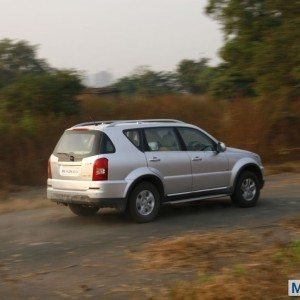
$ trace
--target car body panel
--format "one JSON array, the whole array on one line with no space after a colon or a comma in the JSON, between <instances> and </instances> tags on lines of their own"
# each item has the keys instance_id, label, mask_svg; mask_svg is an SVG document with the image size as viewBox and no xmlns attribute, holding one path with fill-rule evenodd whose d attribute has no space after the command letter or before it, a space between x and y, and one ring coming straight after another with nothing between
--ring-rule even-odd
<instances>
[{"instance_id":1,"label":"car body panel","mask_svg":"<svg viewBox=\"0 0 300 300\"><path fill-rule=\"evenodd\" d=\"M225 187L229 187L230 174L227 155L224 153L218 153L211 151L188 151L192 164L193 184L192 190L195 191Z\"/></svg>"},{"instance_id":2,"label":"car body panel","mask_svg":"<svg viewBox=\"0 0 300 300\"><path fill-rule=\"evenodd\" d=\"M192 177L191 170L190 159L187 153L183 151L153 151L149 152L145 152L147 160L147 164L151 171L157 175L161 178L164 184L165 194L170 194L184 192L190 192L192 188Z\"/></svg>"}]
</instances>

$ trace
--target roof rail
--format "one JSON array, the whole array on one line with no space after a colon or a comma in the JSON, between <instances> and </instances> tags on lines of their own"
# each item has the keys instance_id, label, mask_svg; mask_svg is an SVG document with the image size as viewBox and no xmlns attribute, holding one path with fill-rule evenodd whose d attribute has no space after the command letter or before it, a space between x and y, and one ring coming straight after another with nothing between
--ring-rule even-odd
<instances>
[{"instance_id":1,"label":"roof rail","mask_svg":"<svg viewBox=\"0 0 300 300\"><path fill-rule=\"evenodd\" d=\"M112 127L119 124L128 123L135 123L140 124L138 123L156 122L175 123L183 123L182 121L174 119L139 119L135 120L119 120L101 121L94 121L86 122L74 125L73 127L91 126L94 125L96 126L101 125L108 125L108 127Z\"/></svg>"},{"instance_id":2,"label":"roof rail","mask_svg":"<svg viewBox=\"0 0 300 300\"><path fill-rule=\"evenodd\" d=\"M157 122L172 123L183 123L182 121L174 119L138 119L136 120L123 120L115 121L111 123L108 124L108 127L113 127L113 126L125 123L138 123L136 124L142 123L153 122L153 123Z\"/></svg>"}]
</instances>

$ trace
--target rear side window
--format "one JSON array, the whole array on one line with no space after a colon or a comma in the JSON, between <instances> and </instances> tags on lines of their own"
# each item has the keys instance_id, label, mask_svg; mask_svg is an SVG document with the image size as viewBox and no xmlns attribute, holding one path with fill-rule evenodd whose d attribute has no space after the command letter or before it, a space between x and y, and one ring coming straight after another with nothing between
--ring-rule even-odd
<instances>
[{"instance_id":1,"label":"rear side window","mask_svg":"<svg viewBox=\"0 0 300 300\"><path fill-rule=\"evenodd\" d=\"M142 145L141 138L139 130L135 129L131 129L129 130L125 130L124 133L126 137L130 140L130 142L134 144L138 149L142 151Z\"/></svg>"},{"instance_id":2,"label":"rear side window","mask_svg":"<svg viewBox=\"0 0 300 300\"><path fill-rule=\"evenodd\" d=\"M112 142L109 138L105 133L102 133L101 145L100 150L100 154L113 153L115 152L115 148Z\"/></svg>"},{"instance_id":3,"label":"rear side window","mask_svg":"<svg viewBox=\"0 0 300 300\"><path fill-rule=\"evenodd\" d=\"M161 128L145 128L144 130L147 148L148 151L181 151L180 146L173 128L169 127L163 127Z\"/></svg>"}]
</instances>

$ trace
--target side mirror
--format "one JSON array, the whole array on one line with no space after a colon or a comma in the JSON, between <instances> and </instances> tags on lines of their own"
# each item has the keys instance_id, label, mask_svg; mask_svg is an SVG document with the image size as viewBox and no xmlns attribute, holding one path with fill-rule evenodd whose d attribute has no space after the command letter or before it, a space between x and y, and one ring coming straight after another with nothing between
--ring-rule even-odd
<instances>
[{"instance_id":1,"label":"side mirror","mask_svg":"<svg viewBox=\"0 0 300 300\"><path fill-rule=\"evenodd\" d=\"M226 150L226 145L222 142L218 142L217 147L217 152L225 152Z\"/></svg>"}]
</instances>

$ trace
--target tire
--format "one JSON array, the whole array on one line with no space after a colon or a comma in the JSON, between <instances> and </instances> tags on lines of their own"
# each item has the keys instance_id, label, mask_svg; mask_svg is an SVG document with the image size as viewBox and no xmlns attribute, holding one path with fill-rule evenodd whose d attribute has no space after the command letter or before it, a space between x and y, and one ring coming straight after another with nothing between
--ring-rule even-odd
<instances>
[{"instance_id":1,"label":"tire","mask_svg":"<svg viewBox=\"0 0 300 300\"><path fill-rule=\"evenodd\" d=\"M149 222L155 219L158 214L160 206L160 195L157 188L152 183L148 182L142 182L133 188L129 196L127 208L127 213L131 219L138 223L144 223Z\"/></svg>"},{"instance_id":2,"label":"tire","mask_svg":"<svg viewBox=\"0 0 300 300\"><path fill-rule=\"evenodd\" d=\"M99 210L99 207L97 206L91 206L76 204L69 204L69 207L71 211L75 214L79 216L92 216L96 214Z\"/></svg>"},{"instance_id":3,"label":"tire","mask_svg":"<svg viewBox=\"0 0 300 300\"><path fill-rule=\"evenodd\" d=\"M259 181L256 175L253 173L249 171L243 171L239 176L236 183L234 192L231 196L232 201L236 206L241 207L250 207L255 206L259 198L260 192L260 188Z\"/></svg>"}]
</instances>

